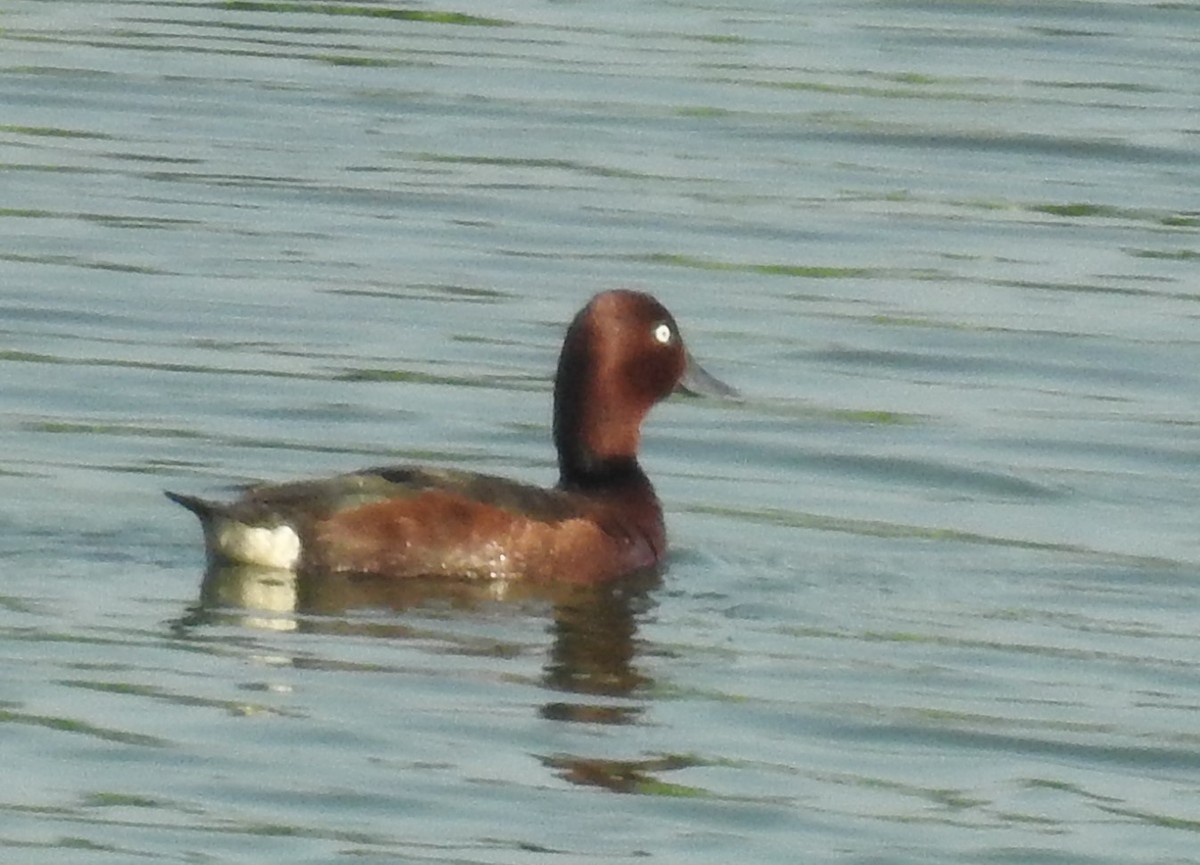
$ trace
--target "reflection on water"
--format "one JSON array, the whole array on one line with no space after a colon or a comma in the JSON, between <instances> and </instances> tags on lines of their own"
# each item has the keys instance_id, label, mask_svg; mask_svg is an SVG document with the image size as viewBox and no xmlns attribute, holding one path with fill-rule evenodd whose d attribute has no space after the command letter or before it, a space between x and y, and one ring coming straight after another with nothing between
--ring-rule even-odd
<instances>
[{"instance_id":1,"label":"reflection on water","mask_svg":"<svg viewBox=\"0 0 1200 865\"><path fill-rule=\"evenodd\" d=\"M539 583L524 581L469 581L465 579L393 579L320 571L295 572L248 565L210 565L200 585L200 601L175 622L175 630L185 635L209 625L232 625L270 631L292 631L400 639L413 636L415 632L402 624L355 620L353 612L383 609L396 613L434 608L466 614L503 605L532 619L548 619L552 639L541 682L552 691L591 697L627 698L654 685L637 667L637 620L653 610L653 590L661 584L661 573L654 570L637 572L613 582L601 584ZM633 723L642 717L642 705L616 701L596 702L556 699L543 705L539 714L547 720L595 723Z\"/></svg>"},{"instance_id":2,"label":"reflection on water","mask_svg":"<svg viewBox=\"0 0 1200 865\"><path fill-rule=\"evenodd\" d=\"M219 618L235 621L241 626L274 630L293 630L299 625L295 615L299 608L298 579L293 571L249 566L211 567L206 573L201 585L200 603L187 618L187 623L193 625ZM225 612L235 607L245 611L236 615Z\"/></svg>"},{"instance_id":3,"label":"reflection on water","mask_svg":"<svg viewBox=\"0 0 1200 865\"><path fill-rule=\"evenodd\" d=\"M677 796L708 795L706 791L664 781L661 777L663 773L702 765L701 761L681 755L669 755L649 759L630 761L578 758L556 755L542 759L543 764L554 771L560 777L574 784L622 793Z\"/></svg>"},{"instance_id":4,"label":"reflection on water","mask_svg":"<svg viewBox=\"0 0 1200 865\"><path fill-rule=\"evenodd\" d=\"M543 687L562 695L579 695L576 699L555 698L542 704L538 716L552 721L625 726L640 721L645 711L636 694L653 689L653 681L637 667L637 621L654 609L653 592L662 582L657 570L640 571L615 582L596 585L437 579L388 579L333 572L283 570L228 564L209 567L202 580L199 601L172 625L176 633L188 636L215 624L270 631L292 631L400 640L423 636L422 632L396 621L357 621L354 611L387 610L396 613L430 608L452 610L463 615L501 605L528 619L548 619L552 638L543 669ZM641 792L663 783L649 773L679 767L676 760L616 761L559 754L544 759L564 780L624 792Z\"/></svg>"}]
</instances>

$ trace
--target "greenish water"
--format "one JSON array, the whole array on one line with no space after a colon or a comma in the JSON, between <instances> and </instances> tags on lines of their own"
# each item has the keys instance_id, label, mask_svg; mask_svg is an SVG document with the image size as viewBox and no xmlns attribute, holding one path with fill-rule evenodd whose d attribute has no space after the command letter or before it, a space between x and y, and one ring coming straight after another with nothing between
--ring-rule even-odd
<instances>
[{"instance_id":1,"label":"greenish water","mask_svg":"<svg viewBox=\"0 0 1200 865\"><path fill-rule=\"evenodd\" d=\"M1200 497L1200 161L1200 16L1191 4L866 2L503 2L498 4L79 2L13 0L0 9L0 668L0 859L6 862L534 862L1191 863L1200 840L1200 544L1195 504ZM591 293L620 284L653 291L673 310L695 355L748 396L742 404L678 399L658 408L646 429L644 460L667 507L673 554L662 582L592 593L292 582L260 573L203 574L199 531L159 490L216 493L244 481L316 475L395 460L458 465L552 483L548 428L550 378L564 324Z\"/></svg>"}]
</instances>

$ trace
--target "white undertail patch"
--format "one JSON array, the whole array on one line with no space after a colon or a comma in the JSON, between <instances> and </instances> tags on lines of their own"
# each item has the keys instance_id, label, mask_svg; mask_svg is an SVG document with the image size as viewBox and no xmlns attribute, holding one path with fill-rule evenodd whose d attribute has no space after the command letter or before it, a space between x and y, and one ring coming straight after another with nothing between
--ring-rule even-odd
<instances>
[{"instance_id":1,"label":"white undertail patch","mask_svg":"<svg viewBox=\"0 0 1200 865\"><path fill-rule=\"evenodd\" d=\"M228 561L284 570L293 570L299 562L301 553L301 541L295 530L286 524L272 527L251 526L231 520L217 520L210 537L210 547L215 554Z\"/></svg>"}]
</instances>

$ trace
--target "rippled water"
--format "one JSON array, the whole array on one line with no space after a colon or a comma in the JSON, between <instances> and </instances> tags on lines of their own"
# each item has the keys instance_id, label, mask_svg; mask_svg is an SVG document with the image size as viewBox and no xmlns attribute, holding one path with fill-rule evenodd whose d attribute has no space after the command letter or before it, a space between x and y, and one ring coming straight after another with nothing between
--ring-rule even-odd
<instances>
[{"instance_id":1,"label":"rippled water","mask_svg":"<svg viewBox=\"0 0 1200 865\"><path fill-rule=\"evenodd\" d=\"M6 862L654 862L1173 863L1194 861L1200 840L1200 408L1200 15L1194 3L714 2L562 3L92 2L9 0L0 11L0 555L1 858ZM199 531L159 490L216 493L233 484L419 459L552 482L548 385L564 323L592 292L618 284L654 291L673 309L696 355L750 397L739 405L682 400L658 408L646 430L645 462L666 504L675 552L662 581L588 593L290 582L239 573L203 577Z\"/></svg>"}]
</instances>

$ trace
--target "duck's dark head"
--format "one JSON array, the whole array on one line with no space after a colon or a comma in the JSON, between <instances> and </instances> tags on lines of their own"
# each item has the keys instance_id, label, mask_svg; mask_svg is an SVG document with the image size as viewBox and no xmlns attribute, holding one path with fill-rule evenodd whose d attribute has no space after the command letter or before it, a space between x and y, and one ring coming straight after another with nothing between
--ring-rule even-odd
<instances>
[{"instance_id":1,"label":"duck's dark head","mask_svg":"<svg viewBox=\"0 0 1200 865\"><path fill-rule=\"evenodd\" d=\"M605 482L631 472L641 474L637 464L641 424L652 406L677 389L730 397L736 393L700 368L688 354L673 315L652 296L640 292L617 290L598 294L575 316L566 333L555 382L554 413L554 439L558 451L561 486L586 486Z\"/></svg>"}]
</instances>

